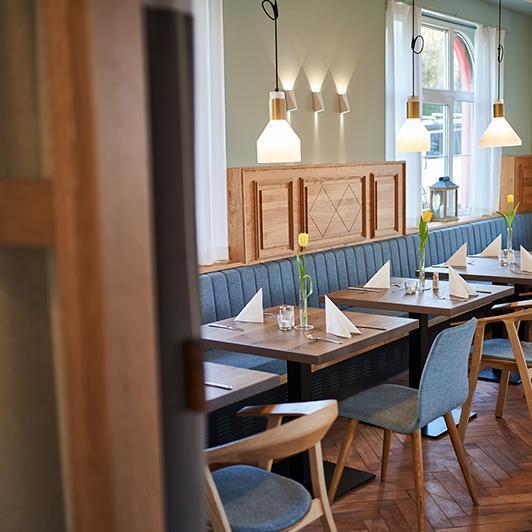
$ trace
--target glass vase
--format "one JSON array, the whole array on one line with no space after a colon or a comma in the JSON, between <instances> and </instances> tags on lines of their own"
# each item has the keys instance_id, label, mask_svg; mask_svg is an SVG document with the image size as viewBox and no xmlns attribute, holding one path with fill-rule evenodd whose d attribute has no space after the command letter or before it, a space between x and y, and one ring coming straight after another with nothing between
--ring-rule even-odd
<instances>
[{"instance_id":1,"label":"glass vase","mask_svg":"<svg viewBox=\"0 0 532 532\"><path fill-rule=\"evenodd\" d=\"M507 225L507 248L509 253L511 253L513 250L512 228L512 227L510 224L508 227Z\"/></svg>"},{"instance_id":2,"label":"glass vase","mask_svg":"<svg viewBox=\"0 0 532 532\"><path fill-rule=\"evenodd\" d=\"M295 326L295 329L302 330L310 330L315 327L309 323L308 318L308 300L310 293L308 283L305 279L302 284L300 288L299 295L299 324Z\"/></svg>"},{"instance_id":3,"label":"glass vase","mask_svg":"<svg viewBox=\"0 0 532 532\"><path fill-rule=\"evenodd\" d=\"M426 285L425 262L425 250L420 250L418 269L418 290L422 291L426 289Z\"/></svg>"}]
</instances>

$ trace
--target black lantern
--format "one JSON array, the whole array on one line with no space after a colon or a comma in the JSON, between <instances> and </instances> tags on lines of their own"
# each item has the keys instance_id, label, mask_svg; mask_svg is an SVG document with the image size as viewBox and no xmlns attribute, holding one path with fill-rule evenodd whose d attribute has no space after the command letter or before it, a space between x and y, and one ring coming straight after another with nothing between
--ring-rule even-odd
<instances>
[{"instance_id":1,"label":"black lantern","mask_svg":"<svg viewBox=\"0 0 532 532\"><path fill-rule=\"evenodd\" d=\"M429 187L430 191L430 205L433 215L432 221L450 221L458 219L458 190L459 186L452 182L451 178L448 176L440 177L436 183Z\"/></svg>"}]
</instances>

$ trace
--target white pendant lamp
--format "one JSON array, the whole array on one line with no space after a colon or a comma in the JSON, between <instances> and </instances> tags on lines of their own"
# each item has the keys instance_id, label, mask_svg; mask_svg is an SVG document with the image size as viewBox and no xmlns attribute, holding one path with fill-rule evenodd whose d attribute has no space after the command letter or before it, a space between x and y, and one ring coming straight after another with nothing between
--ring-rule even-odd
<instances>
[{"instance_id":1,"label":"white pendant lamp","mask_svg":"<svg viewBox=\"0 0 532 532\"><path fill-rule=\"evenodd\" d=\"M270 92L270 120L262 132L257 141L257 163L280 163L297 162L301 161L301 143L299 138L287 120L286 100L284 92L279 90L277 28L278 10L277 1L263 0L262 7L267 16L274 21L275 33L275 74L276 78L275 87L275 91ZM267 6L272 9L272 14L268 11Z\"/></svg>"},{"instance_id":2,"label":"white pendant lamp","mask_svg":"<svg viewBox=\"0 0 532 532\"><path fill-rule=\"evenodd\" d=\"M490 123L480 139L479 143L479 147L486 148L502 147L517 146L522 145L522 140L511 126L504 116L504 104L503 100L500 96L501 79L500 74L501 64L504 57L504 48L501 43L501 28L502 0L499 0L499 15L498 36L497 59L498 64L497 69L497 99L493 106L493 117Z\"/></svg>"},{"instance_id":3,"label":"white pendant lamp","mask_svg":"<svg viewBox=\"0 0 532 532\"><path fill-rule=\"evenodd\" d=\"M421 109L419 97L415 96L415 55L422 53L424 42L422 35L415 36L415 0L412 1L412 38L411 42L412 56L412 96L409 97L407 103L407 119L398 132L396 138L396 149L400 152L424 152L430 149L430 136L429 132L421 120ZM420 50L416 50L416 46L419 41L421 44Z\"/></svg>"}]
</instances>

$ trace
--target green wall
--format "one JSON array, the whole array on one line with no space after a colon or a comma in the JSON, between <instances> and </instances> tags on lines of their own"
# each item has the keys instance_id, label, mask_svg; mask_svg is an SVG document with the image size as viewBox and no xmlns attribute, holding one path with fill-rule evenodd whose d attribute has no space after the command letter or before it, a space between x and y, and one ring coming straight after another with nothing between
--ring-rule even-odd
<instances>
[{"instance_id":1,"label":"green wall","mask_svg":"<svg viewBox=\"0 0 532 532\"><path fill-rule=\"evenodd\" d=\"M331 162L383 160L385 156L384 126L385 122L385 40L385 0L278 0L280 9L279 32L281 81L287 89L293 83L300 109L292 113L291 123L302 140L302 162ZM256 140L268 119L268 93L274 88L273 24L262 12L259 0L224 0L224 18L227 152L227 166L256 165ZM504 150L508 154L526 154L532 151L532 17L504 9L503 25L507 30L505 65L505 96L507 117L523 140L523 146ZM421 6L476 22L495 26L497 22L497 7L482 0L425 0L417 2ZM336 86L346 85L352 111L341 118L337 110ZM313 112L310 85L321 85L326 111L317 114Z\"/></svg>"}]
</instances>

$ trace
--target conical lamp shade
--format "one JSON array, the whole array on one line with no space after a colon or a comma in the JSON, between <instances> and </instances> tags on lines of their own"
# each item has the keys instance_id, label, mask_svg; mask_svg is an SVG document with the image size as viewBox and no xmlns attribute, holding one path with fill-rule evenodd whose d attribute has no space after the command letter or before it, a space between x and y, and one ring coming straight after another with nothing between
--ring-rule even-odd
<instances>
[{"instance_id":1,"label":"conical lamp shade","mask_svg":"<svg viewBox=\"0 0 532 532\"><path fill-rule=\"evenodd\" d=\"M420 103L418 97L412 96L408 98L407 107L407 119L398 132L396 138L396 150L400 152L424 152L429 150L430 146L430 133L424 125L420 118Z\"/></svg>"},{"instance_id":2,"label":"conical lamp shade","mask_svg":"<svg viewBox=\"0 0 532 532\"><path fill-rule=\"evenodd\" d=\"M407 118L407 119L398 132L396 139L396 149L400 152L424 152L429 150L430 146L430 133L419 118Z\"/></svg>"},{"instance_id":3,"label":"conical lamp shade","mask_svg":"<svg viewBox=\"0 0 532 532\"><path fill-rule=\"evenodd\" d=\"M257 141L257 161L260 163L280 163L297 162L301 161L301 143L299 138L286 119L286 106L284 93L279 91L270 93L270 120L262 132Z\"/></svg>"},{"instance_id":4,"label":"conical lamp shade","mask_svg":"<svg viewBox=\"0 0 532 532\"><path fill-rule=\"evenodd\" d=\"M515 131L504 117L504 104L502 99L498 99L493 106L493 117L490 123L480 139L479 143L479 147L487 148L492 147L496 147L517 146L522 145L522 141Z\"/></svg>"},{"instance_id":5,"label":"conical lamp shade","mask_svg":"<svg viewBox=\"0 0 532 532\"><path fill-rule=\"evenodd\" d=\"M479 143L479 147L487 148L488 147L498 147L517 146L522 145L522 141L505 117L494 117L480 139Z\"/></svg>"}]
</instances>

